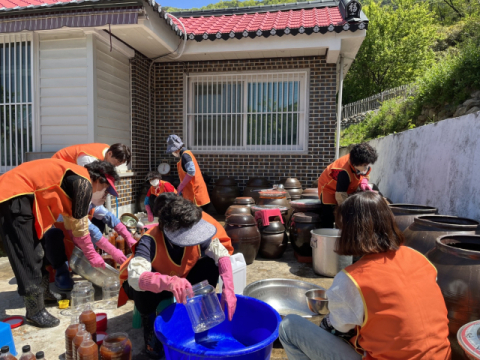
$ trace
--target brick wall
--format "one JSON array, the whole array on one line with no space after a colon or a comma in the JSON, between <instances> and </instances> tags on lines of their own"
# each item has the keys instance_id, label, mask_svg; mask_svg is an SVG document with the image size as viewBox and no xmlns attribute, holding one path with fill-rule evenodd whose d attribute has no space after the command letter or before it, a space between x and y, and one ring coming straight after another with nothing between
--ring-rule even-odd
<instances>
[{"instance_id":1,"label":"brick wall","mask_svg":"<svg viewBox=\"0 0 480 360\"><path fill-rule=\"evenodd\" d=\"M132 177L123 177L117 182L116 182L115 186L119 195L118 200L120 206L125 206L134 203L135 201L134 195L132 190L132 186L134 178ZM112 208L116 208L116 202L113 196L112 199Z\"/></svg>"},{"instance_id":2,"label":"brick wall","mask_svg":"<svg viewBox=\"0 0 480 360\"><path fill-rule=\"evenodd\" d=\"M157 162L168 161L172 168L172 174L176 174L174 157L165 155L166 139L169 134L176 134L183 138L183 117L184 85L183 76L185 72L195 73L241 71L310 69L309 130L307 155L277 155L231 154L227 155L213 154L195 154L203 173L210 175L213 179L210 188L215 180L224 175L234 176L242 190L249 177L257 176L264 177L275 183L285 176L292 176L298 178L304 187L311 187L312 183L329 163L334 160L335 153L336 101L336 69L335 64L327 64L324 57L300 57L296 58L286 58L176 63L160 63L155 65L155 100L157 147Z\"/></svg>"}]
</instances>

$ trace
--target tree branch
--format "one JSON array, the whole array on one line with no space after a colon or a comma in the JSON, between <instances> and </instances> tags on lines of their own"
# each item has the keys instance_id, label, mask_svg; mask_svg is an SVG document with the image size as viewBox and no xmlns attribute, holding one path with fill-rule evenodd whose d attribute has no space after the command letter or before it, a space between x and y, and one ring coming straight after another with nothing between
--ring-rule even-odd
<instances>
[{"instance_id":1,"label":"tree branch","mask_svg":"<svg viewBox=\"0 0 480 360\"><path fill-rule=\"evenodd\" d=\"M444 0L444 2L456 12L460 17L464 17L464 15L458 10L457 10L453 4L453 1L452 0L448 1L449 0Z\"/></svg>"}]
</instances>

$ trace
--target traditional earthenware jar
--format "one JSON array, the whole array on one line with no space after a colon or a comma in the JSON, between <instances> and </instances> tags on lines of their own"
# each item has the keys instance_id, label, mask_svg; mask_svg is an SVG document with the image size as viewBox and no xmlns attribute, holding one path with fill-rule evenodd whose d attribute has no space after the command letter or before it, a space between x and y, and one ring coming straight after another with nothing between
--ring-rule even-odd
<instances>
[{"instance_id":1,"label":"traditional earthenware jar","mask_svg":"<svg viewBox=\"0 0 480 360\"><path fill-rule=\"evenodd\" d=\"M413 223L415 218L422 215L438 214L438 209L434 207L425 206L421 205L407 204L390 204L389 206L395 217L396 224L401 231L403 231L409 227Z\"/></svg>"},{"instance_id":2,"label":"traditional earthenware jar","mask_svg":"<svg viewBox=\"0 0 480 360\"><path fill-rule=\"evenodd\" d=\"M264 191L259 191L260 197L259 201L255 204L262 205L276 205L288 208L287 216L284 218L284 223L287 224L293 212L292 208L286 197L287 193L285 190L268 190Z\"/></svg>"},{"instance_id":3,"label":"traditional earthenware jar","mask_svg":"<svg viewBox=\"0 0 480 360\"><path fill-rule=\"evenodd\" d=\"M470 235L460 235L455 234L437 237L434 248L428 252L427 257L437 269L437 281L444 297L448 312L450 337L449 337L452 348L452 359L463 359L463 351L457 343L456 336L459 329L464 325L469 322L480 319L480 236Z\"/></svg>"},{"instance_id":4,"label":"traditional earthenware jar","mask_svg":"<svg viewBox=\"0 0 480 360\"><path fill-rule=\"evenodd\" d=\"M226 218L227 217L231 215L238 214L244 215L246 214L251 215L251 208L247 206L241 205L231 205L227 210L225 213Z\"/></svg>"},{"instance_id":5,"label":"traditional earthenware jar","mask_svg":"<svg viewBox=\"0 0 480 360\"><path fill-rule=\"evenodd\" d=\"M424 215L415 218L413 223L404 231L405 239L405 245L425 254L430 250L435 247L437 237L455 233L456 234L474 235L478 227L479 223L476 221L471 219L452 216L440 215Z\"/></svg>"},{"instance_id":6,"label":"traditional earthenware jar","mask_svg":"<svg viewBox=\"0 0 480 360\"><path fill-rule=\"evenodd\" d=\"M302 186L298 179L294 178L288 178L283 181L283 185L290 195L292 200L300 199L303 191Z\"/></svg>"},{"instance_id":7,"label":"traditional earthenware jar","mask_svg":"<svg viewBox=\"0 0 480 360\"><path fill-rule=\"evenodd\" d=\"M231 239L232 245L234 249L234 253L243 253L247 265L253 263L258 253L261 241L261 236L255 220L252 215L241 215L237 214L228 216L225 221L225 229L227 234Z\"/></svg>"},{"instance_id":8,"label":"traditional earthenware jar","mask_svg":"<svg viewBox=\"0 0 480 360\"><path fill-rule=\"evenodd\" d=\"M272 259L276 259L281 257L285 251L287 247L288 243L288 237L286 233L285 228L281 221L273 220L274 221L269 221L269 225L265 226L261 226L261 222L259 220L261 237L261 242L260 246L259 253L263 258Z\"/></svg>"},{"instance_id":9,"label":"traditional earthenware jar","mask_svg":"<svg viewBox=\"0 0 480 360\"><path fill-rule=\"evenodd\" d=\"M318 194L318 189L316 188L308 188L304 190L301 196L302 199L313 199L317 200L319 199Z\"/></svg>"},{"instance_id":10,"label":"traditional earthenware jar","mask_svg":"<svg viewBox=\"0 0 480 360\"><path fill-rule=\"evenodd\" d=\"M260 196L259 194L259 190L272 188L272 184L265 178L261 178L255 177L254 178L250 178L247 183L243 193L243 197L252 197L254 200L257 205Z\"/></svg>"},{"instance_id":11,"label":"traditional earthenware jar","mask_svg":"<svg viewBox=\"0 0 480 360\"><path fill-rule=\"evenodd\" d=\"M232 205L236 197L240 195L239 189L234 178L228 177L221 177L216 183L211 195L211 201L216 210L218 214L222 214L226 212L227 208Z\"/></svg>"},{"instance_id":12,"label":"traditional earthenware jar","mask_svg":"<svg viewBox=\"0 0 480 360\"><path fill-rule=\"evenodd\" d=\"M320 218L318 214L309 212L304 213L302 212L297 212L292 215L292 219L290 223L290 240L295 253L303 257L312 257L312 249L310 245L311 235L311 231L320 227Z\"/></svg>"},{"instance_id":13,"label":"traditional earthenware jar","mask_svg":"<svg viewBox=\"0 0 480 360\"><path fill-rule=\"evenodd\" d=\"M236 205L240 205L249 207L251 210L252 205L255 205L255 200L251 197L238 197L234 200L234 204Z\"/></svg>"}]
</instances>

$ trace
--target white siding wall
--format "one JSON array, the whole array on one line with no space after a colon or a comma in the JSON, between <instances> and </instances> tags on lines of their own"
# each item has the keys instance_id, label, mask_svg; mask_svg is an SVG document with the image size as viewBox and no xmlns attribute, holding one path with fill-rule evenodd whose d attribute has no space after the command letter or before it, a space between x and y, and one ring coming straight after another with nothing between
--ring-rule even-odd
<instances>
[{"instance_id":1,"label":"white siding wall","mask_svg":"<svg viewBox=\"0 0 480 360\"><path fill-rule=\"evenodd\" d=\"M129 59L124 55L113 49L111 53L109 46L101 41L97 40L96 47L96 110L95 133L95 141L111 144L120 142L130 146L131 132L130 91L130 70Z\"/></svg>"},{"instance_id":2,"label":"white siding wall","mask_svg":"<svg viewBox=\"0 0 480 360\"><path fill-rule=\"evenodd\" d=\"M89 135L88 123L87 78L88 65L87 58L87 43L85 34L76 32L69 34L41 35L39 41L39 113L40 147L37 151L56 151L68 145L88 142L93 140L93 134Z\"/></svg>"}]
</instances>

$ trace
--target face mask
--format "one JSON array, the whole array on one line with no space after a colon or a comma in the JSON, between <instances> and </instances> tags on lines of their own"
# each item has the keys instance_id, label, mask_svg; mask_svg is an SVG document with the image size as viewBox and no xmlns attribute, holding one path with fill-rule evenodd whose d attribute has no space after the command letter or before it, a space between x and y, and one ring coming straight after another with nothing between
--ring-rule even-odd
<instances>
[{"instance_id":1,"label":"face mask","mask_svg":"<svg viewBox=\"0 0 480 360\"><path fill-rule=\"evenodd\" d=\"M104 204L105 200L106 188L99 191L97 191L93 193L91 203L95 205L95 206L99 206Z\"/></svg>"},{"instance_id":2,"label":"face mask","mask_svg":"<svg viewBox=\"0 0 480 360\"><path fill-rule=\"evenodd\" d=\"M159 180L157 179L152 180L150 182L151 186L156 187L159 185Z\"/></svg>"},{"instance_id":3,"label":"face mask","mask_svg":"<svg viewBox=\"0 0 480 360\"><path fill-rule=\"evenodd\" d=\"M362 175L362 176L367 174L370 169L370 166L366 166L365 170L363 171L362 171L358 169L354 169L356 170L356 174L358 175Z\"/></svg>"}]
</instances>

